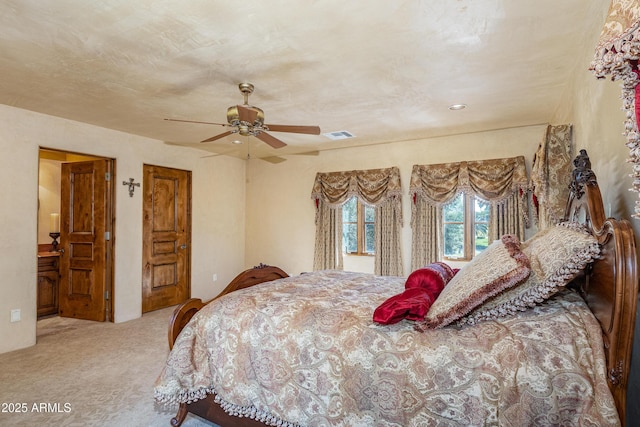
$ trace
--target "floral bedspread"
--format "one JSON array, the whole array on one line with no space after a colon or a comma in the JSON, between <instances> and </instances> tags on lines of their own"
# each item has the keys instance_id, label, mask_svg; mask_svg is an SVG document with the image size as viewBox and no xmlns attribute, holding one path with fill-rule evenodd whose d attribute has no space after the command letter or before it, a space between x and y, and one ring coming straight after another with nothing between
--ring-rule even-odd
<instances>
[{"instance_id":1,"label":"floral bedspread","mask_svg":"<svg viewBox=\"0 0 640 427\"><path fill-rule=\"evenodd\" d=\"M154 393L160 403L194 402L212 392L228 413L255 418L272 425L333 426L465 426L488 425L514 426L533 425L619 425L619 419L605 379L605 364L599 325L580 297L567 289L540 306L499 322L493 321L462 327L452 326L423 333L415 331L412 322L405 320L393 325L377 325L372 320L373 310L385 300L403 290L405 278L336 271L319 271L262 284L227 295L205 306L180 334L156 383Z\"/></svg>"}]
</instances>

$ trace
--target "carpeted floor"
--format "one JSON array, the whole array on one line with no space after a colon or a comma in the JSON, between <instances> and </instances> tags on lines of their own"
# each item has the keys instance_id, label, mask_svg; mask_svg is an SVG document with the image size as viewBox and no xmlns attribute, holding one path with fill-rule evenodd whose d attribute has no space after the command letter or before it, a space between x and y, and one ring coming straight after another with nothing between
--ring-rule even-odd
<instances>
[{"instance_id":1,"label":"carpeted floor","mask_svg":"<svg viewBox=\"0 0 640 427\"><path fill-rule=\"evenodd\" d=\"M156 426L169 426L174 413L165 411L155 405L153 398L153 385L162 368L168 352L167 327L173 307L145 314L142 318L118 324L86 321L56 317L38 321L37 344L32 347L0 355L0 426L129 426L133 427ZM216 426L190 414L182 426L189 427Z\"/></svg>"}]
</instances>

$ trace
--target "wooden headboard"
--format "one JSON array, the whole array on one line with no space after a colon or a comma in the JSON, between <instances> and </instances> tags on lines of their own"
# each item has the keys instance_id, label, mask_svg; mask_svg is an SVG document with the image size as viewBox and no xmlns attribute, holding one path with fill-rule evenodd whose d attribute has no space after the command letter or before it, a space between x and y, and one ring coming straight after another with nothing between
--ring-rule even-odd
<instances>
[{"instance_id":1,"label":"wooden headboard","mask_svg":"<svg viewBox=\"0 0 640 427\"><path fill-rule=\"evenodd\" d=\"M574 162L574 169L570 186L570 193L564 219L584 223L598 240L601 246L601 257L587 269L586 274L574 282L602 327L604 345L607 362L607 378L623 425L625 421L627 382L629 376L638 294L638 281L637 258L634 233L629 221L606 218L601 194L595 174L592 170L589 158L585 150L581 150Z\"/></svg>"}]
</instances>

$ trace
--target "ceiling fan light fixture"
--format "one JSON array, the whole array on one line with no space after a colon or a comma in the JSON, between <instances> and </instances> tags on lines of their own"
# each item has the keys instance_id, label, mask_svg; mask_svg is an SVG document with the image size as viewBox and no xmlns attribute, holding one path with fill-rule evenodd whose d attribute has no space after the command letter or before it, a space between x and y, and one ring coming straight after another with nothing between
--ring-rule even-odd
<instances>
[{"instance_id":1,"label":"ceiling fan light fixture","mask_svg":"<svg viewBox=\"0 0 640 427\"><path fill-rule=\"evenodd\" d=\"M252 135L252 133L253 129L249 126L241 122L238 126L238 133L243 136L247 136Z\"/></svg>"}]
</instances>

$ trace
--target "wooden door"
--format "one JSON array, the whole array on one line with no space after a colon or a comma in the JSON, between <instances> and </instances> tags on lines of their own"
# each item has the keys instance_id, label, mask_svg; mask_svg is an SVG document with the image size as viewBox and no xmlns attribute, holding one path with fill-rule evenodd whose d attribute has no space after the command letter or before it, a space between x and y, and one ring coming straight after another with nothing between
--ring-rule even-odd
<instances>
[{"instance_id":1,"label":"wooden door","mask_svg":"<svg viewBox=\"0 0 640 427\"><path fill-rule=\"evenodd\" d=\"M110 179L111 175L112 161L108 159L92 161L68 163L63 163L61 169L62 180L61 185L61 228L60 246L62 250L60 258L59 316L99 321L105 321L107 317L110 285L109 281L110 261L106 260L110 256L111 248L110 242L111 236L111 184Z\"/></svg>"},{"instance_id":2,"label":"wooden door","mask_svg":"<svg viewBox=\"0 0 640 427\"><path fill-rule=\"evenodd\" d=\"M143 165L143 242L142 313L181 303L190 298L191 200L191 172L150 165Z\"/></svg>"}]
</instances>

